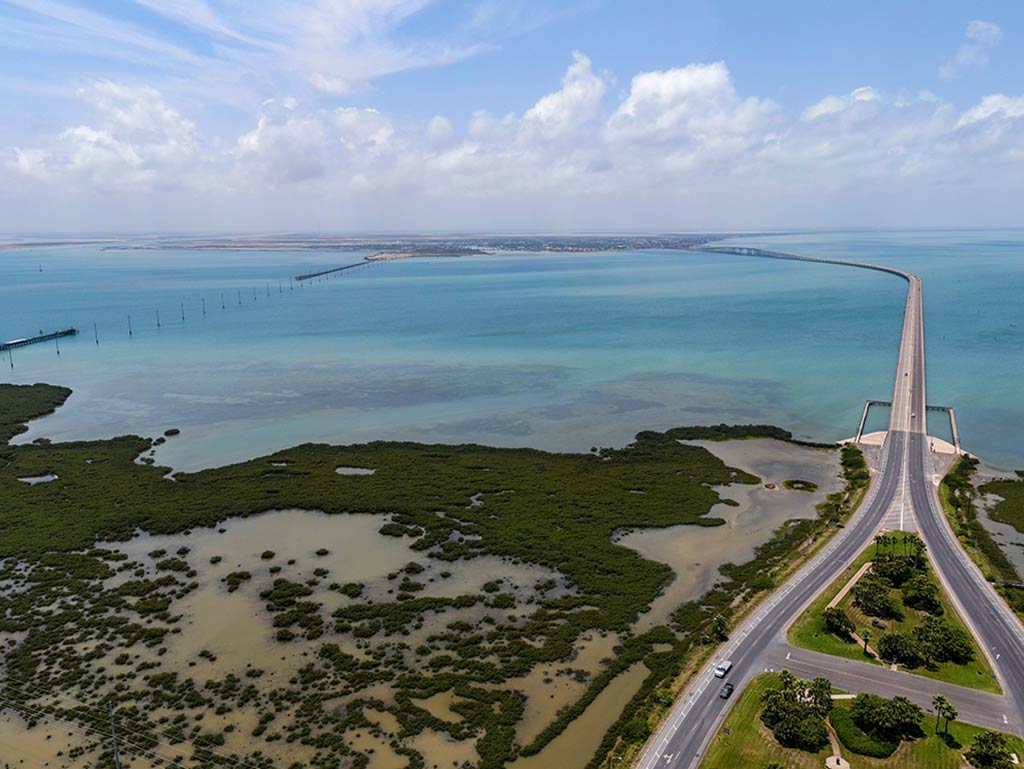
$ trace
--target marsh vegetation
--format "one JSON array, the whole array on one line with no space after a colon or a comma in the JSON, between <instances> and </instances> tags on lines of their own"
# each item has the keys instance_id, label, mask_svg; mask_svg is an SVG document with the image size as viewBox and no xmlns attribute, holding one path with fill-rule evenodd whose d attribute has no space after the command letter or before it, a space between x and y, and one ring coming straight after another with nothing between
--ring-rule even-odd
<instances>
[{"instance_id":1,"label":"marsh vegetation","mask_svg":"<svg viewBox=\"0 0 1024 769\"><path fill-rule=\"evenodd\" d=\"M724 490L760 484L760 479L669 433L642 432L630 446L576 455L517 449L382 442L351 446L304 445L240 464L188 474L137 461L154 443L136 435L96 441L1 446L0 630L5 666L4 694L23 731L63 724L83 731L82 739L59 748L61 764L86 767L110 763L109 709L124 734L126 759L179 755L189 766L216 766L244 759L251 767L428 766L454 755L478 767L498 767L542 752L584 714L608 736L588 748L598 762L609 744L638 737L661 702L655 691L673 681L696 643L718 623L728 623L744 601L771 587L792 556L849 509L852 484L821 503L817 516L768 530L746 563L723 563L719 585L648 624L636 624L675 577L671 568L615 542L617 532L681 526L718 527ZM69 391L40 385L0 389L7 435L63 403ZM54 475L53 481L30 486L18 478ZM615 696L614 711L602 705L608 687ZM339 468L373 468L373 473L338 473Z\"/></svg>"}]
</instances>

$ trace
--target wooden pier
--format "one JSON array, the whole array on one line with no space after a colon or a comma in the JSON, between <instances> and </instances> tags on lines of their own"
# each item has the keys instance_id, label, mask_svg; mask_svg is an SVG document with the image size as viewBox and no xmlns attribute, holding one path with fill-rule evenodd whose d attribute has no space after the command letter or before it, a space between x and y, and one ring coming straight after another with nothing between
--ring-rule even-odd
<instances>
[{"instance_id":1,"label":"wooden pier","mask_svg":"<svg viewBox=\"0 0 1024 769\"><path fill-rule=\"evenodd\" d=\"M4 343L0 343L0 352L33 344L45 342L68 336L74 336L79 333L76 327L70 327L47 334L42 334L37 336L12 340Z\"/></svg>"}]
</instances>

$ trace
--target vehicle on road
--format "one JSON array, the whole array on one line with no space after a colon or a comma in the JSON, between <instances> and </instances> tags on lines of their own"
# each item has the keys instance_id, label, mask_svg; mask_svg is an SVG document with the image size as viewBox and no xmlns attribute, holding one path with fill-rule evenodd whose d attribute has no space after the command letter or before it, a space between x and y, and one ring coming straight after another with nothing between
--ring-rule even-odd
<instances>
[{"instance_id":1,"label":"vehicle on road","mask_svg":"<svg viewBox=\"0 0 1024 769\"><path fill-rule=\"evenodd\" d=\"M714 671L714 676L718 678L724 678L732 668L733 664L730 660L722 660L716 667Z\"/></svg>"},{"instance_id":2,"label":"vehicle on road","mask_svg":"<svg viewBox=\"0 0 1024 769\"><path fill-rule=\"evenodd\" d=\"M727 682L721 689L719 694L720 698L724 699L728 699L732 694L735 688L733 684Z\"/></svg>"}]
</instances>

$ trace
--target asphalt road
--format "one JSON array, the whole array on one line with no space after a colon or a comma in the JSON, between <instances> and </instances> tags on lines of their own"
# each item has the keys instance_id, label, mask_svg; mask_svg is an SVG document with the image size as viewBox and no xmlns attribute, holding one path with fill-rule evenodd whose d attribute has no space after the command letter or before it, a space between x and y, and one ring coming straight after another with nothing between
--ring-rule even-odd
<instances>
[{"instance_id":1,"label":"asphalt road","mask_svg":"<svg viewBox=\"0 0 1024 769\"><path fill-rule=\"evenodd\" d=\"M852 660L794 647L780 641L771 647L763 659L764 664L776 671L786 669L801 678L809 680L819 676L828 678L836 688L852 693L871 692L885 697L904 696L927 710L931 709L932 698L937 694L944 694L958 709L958 720L996 730L1005 730L1014 704L1005 696L949 684L904 671L894 671L886 667L864 661Z\"/></svg>"},{"instance_id":2,"label":"asphalt road","mask_svg":"<svg viewBox=\"0 0 1024 769\"><path fill-rule=\"evenodd\" d=\"M735 629L718 657L733 660L733 671L727 679L739 690L776 661L774 656L789 624L870 543L886 515L895 504L906 508L917 520L939 576L968 623L986 649L1008 695L999 699L1002 730L1021 733L1019 695L1024 692L1024 629L965 554L949 528L938 501L926 431L926 393L922 287L918 276L892 268L846 261L818 259L755 249L707 248L745 255L832 264L877 270L896 275L909 281L899 353L895 372L889 429L869 495L851 521L824 549L773 594L755 613ZM696 677L648 743L637 765L642 769L689 769L696 766L739 692L727 701L717 695L722 681L713 677L714 659ZM984 696L967 710L983 710Z\"/></svg>"}]
</instances>

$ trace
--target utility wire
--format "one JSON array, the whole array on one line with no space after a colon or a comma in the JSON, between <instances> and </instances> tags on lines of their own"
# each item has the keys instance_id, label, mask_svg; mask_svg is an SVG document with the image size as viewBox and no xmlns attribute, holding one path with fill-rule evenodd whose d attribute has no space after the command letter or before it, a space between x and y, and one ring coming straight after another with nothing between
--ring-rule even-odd
<instances>
[{"instance_id":1,"label":"utility wire","mask_svg":"<svg viewBox=\"0 0 1024 769\"><path fill-rule=\"evenodd\" d=\"M200 750L246 769L264 769L236 757L225 754L204 746L196 746L193 740L165 731L154 725L127 716L119 715L116 720L121 731L136 736L152 739L155 734L165 738L166 742L159 740L156 741L165 747L177 751L185 755L186 751L180 743L186 743L194 750ZM50 697L58 698L62 697L88 711L93 711L93 707L69 694L45 691L36 686L27 685L8 675L5 681L10 687L10 682L14 682L14 689L20 690L22 694L35 698ZM90 718L100 718L100 716L89 713ZM128 729L123 728L125 723L130 724ZM181 702L182 698L177 698L174 703ZM0 698L10 700L0 694ZM126 745L132 744L121 740Z\"/></svg>"}]
</instances>

